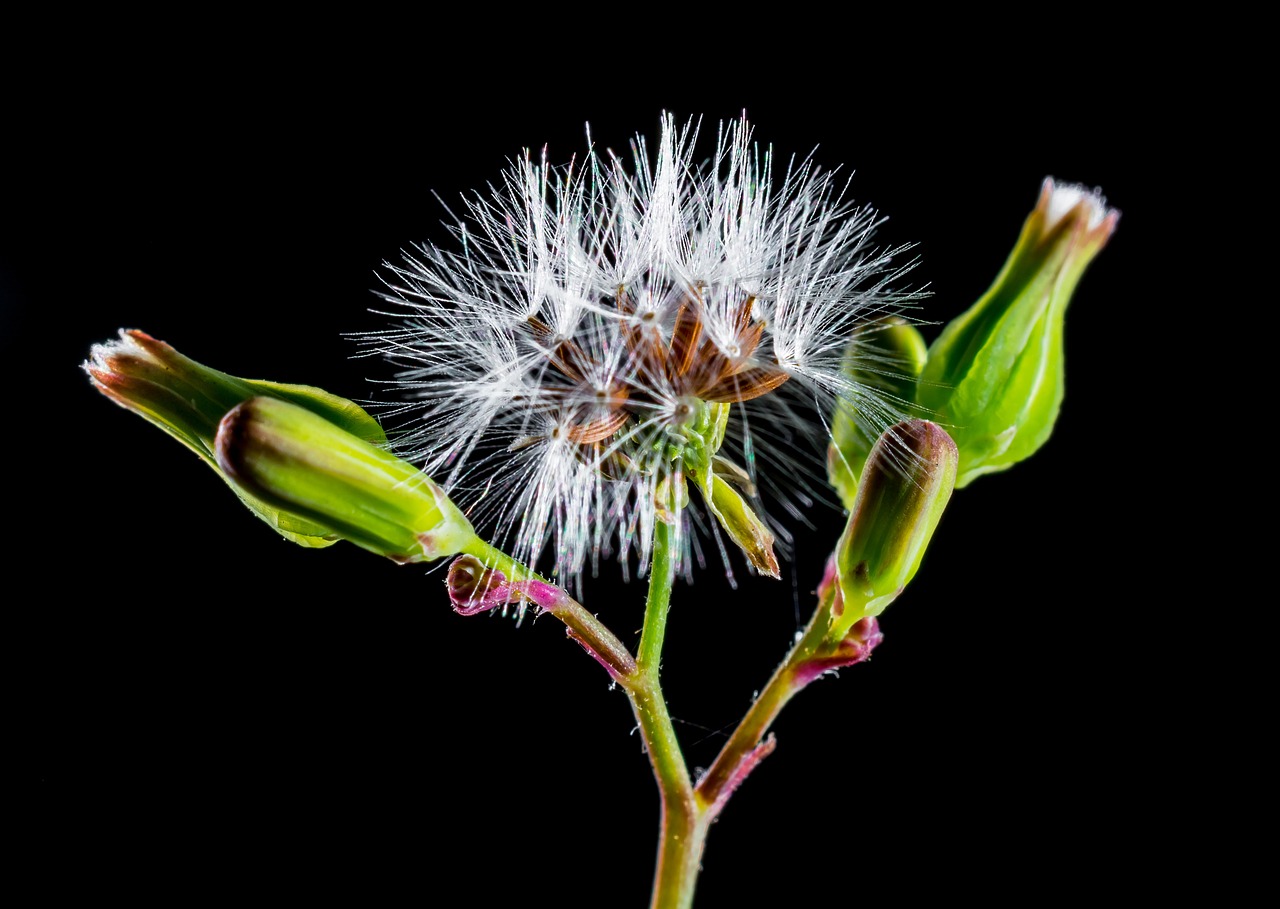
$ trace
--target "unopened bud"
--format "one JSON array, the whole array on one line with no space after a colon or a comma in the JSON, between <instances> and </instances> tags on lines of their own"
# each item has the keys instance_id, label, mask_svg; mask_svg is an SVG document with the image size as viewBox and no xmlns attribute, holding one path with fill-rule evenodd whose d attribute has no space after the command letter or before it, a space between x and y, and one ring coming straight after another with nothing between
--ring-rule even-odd
<instances>
[{"instance_id":1,"label":"unopened bud","mask_svg":"<svg viewBox=\"0 0 1280 909\"><path fill-rule=\"evenodd\" d=\"M927 347L919 331L900 317L888 317L863 327L846 350L843 363L843 373L851 388L860 391L861 400L839 399L833 415L832 440L828 449L828 479L839 495L845 508L851 508L856 492L857 480L878 434L873 426L885 424L884 411L902 412L912 405L915 398L916 379L925 363Z\"/></svg>"},{"instance_id":2,"label":"unopened bud","mask_svg":"<svg viewBox=\"0 0 1280 909\"><path fill-rule=\"evenodd\" d=\"M979 475L1005 469L1033 454L1051 435L1064 394L1064 313L1083 272L1114 232L1119 216L1098 192L1045 179L1037 206L1026 220L1016 246L990 289L967 311L949 323L931 346L920 379L916 400L949 428L961 456L956 485L963 486Z\"/></svg>"},{"instance_id":3,"label":"unopened bud","mask_svg":"<svg viewBox=\"0 0 1280 909\"><path fill-rule=\"evenodd\" d=\"M878 615L902 590L914 576L954 487L958 460L956 445L941 427L929 421L911 420L896 424L880 436L869 455L846 527L836 549L836 573L839 586L838 611L827 639L842 639L861 618Z\"/></svg>"},{"instance_id":4,"label":"unopened bud","mask_svg":"<svg viewBox=\"0 0 1280 909\"><path fill-rule=\"evenodd\" d=\"M330 546L337 539L330 530L265 503L228 480L217 463L214 452L215 438L221 418L231 409L253 396L266 395L293 402L371 444L385 443L386 437L379 424L355 403L314 387L238 378L200 364L140 330L120 330L119 340L93 345L89 359L82 365L96 388L118 404L142 416L188 447L223 478L249 509L291 541L310 547Z\"/></svg>"},{"instance_id":5,"label":"unopened bud","mask_svg":"<svg viewBox=\"0 0 1280 909\"><path fill-rule=\"evenodd\" d=\"M218 465L240 487L276 508L305 518L366 549L401 562L418 562L456 554L476 538L470 523L435 483L412 465L346 431L306 409L276 398L253 397L232 409L219 424L215 446Z\"/></svg>"}]
</instances>

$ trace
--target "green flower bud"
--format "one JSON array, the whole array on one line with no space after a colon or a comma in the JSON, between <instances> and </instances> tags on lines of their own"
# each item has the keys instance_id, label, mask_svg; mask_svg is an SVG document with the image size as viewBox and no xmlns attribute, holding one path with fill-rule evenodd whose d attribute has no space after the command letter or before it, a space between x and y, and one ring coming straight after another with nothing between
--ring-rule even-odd
<instances>
[{"instance_id":1,"label":"green flower bud","mask_svg":"<svg viewBox=\"0 0 1280 909\"><path fill-rule=\"evenodd\" d=\"M253 397L232 409L220 422L215 443L217 463L235 483L266 503L332 529L337 535L369 550L401 562L419 562L456 554L476 539L470 523L434 482L413 466L304 408L277 398Z\"/></svg>"},{"instance_id":2,"label":"green flower bud","mask_svg":"<svg viewBox=\"0 0 1280 909\"><path fill-rule=\"evenodd\" d=\"M836 571L840 596L836 598L835 620L827 638L840 641L860 618L879 615L901 592L916 572L954 487L958 461L957 447L946 431L930 421L910 420L896 424L881 435L870 452L847 524L836 549Z\"/></svg>"},{"instance_id":3,"label":"green flower bud","mask_svg":"<svg viewBox=\"0 0 1280 909\"><path fill-rule=\"evenodd\" d=\"M1098 192L1045 179L1038 204L1026 220L1016 246L990 289L966 312L948 324L928 350L928 360L920 378L917 401L950 430L961 453L957 486L963 486L979 475L1005 469L1033 454L1050 437L1064 394L1063 322L1066 308L1084 270L1113 234L1119 215Z\"/></svg>"},{"instance_id":4,"label":"green flower bud","mask_svg":"<svg viewBox=\"0 0 1280 909\"><path fill-rule=\"evenodd\" d=\"M310 386L241 379L207 367L177 352L173 347L138 330L121 330L119 340L95 345L83 366L97 389L118 404L138 414L184 444L224 478L249 509L288 539L303 546L318 547L329 546L338 539L330 529L266 504L231 482L220 470L213 451L219 422L228 411L253 396L266 395L294 402L371 444L385 444L386 437L378 423L355 403Z\"/></svg>"},{"instance_id":5,"label":"green flower bud","mask_svg":"<svg viewBox=\"0 0 1280 909\"><path fill-rule=\"evenodd\" d=\"M919 331L900 317L886 317L861 329L845 351L843 371L853 388L865 390L861 406L845 399L839 399L833 414L832 437L827 457L828 479L839 495L845 508L851 508L856 493L857 481L876 438L871 420L860 418L862 412L874 407L907 408L914 402L916 380L926 361L927 347Z\"/></svg>"}]
</instances>

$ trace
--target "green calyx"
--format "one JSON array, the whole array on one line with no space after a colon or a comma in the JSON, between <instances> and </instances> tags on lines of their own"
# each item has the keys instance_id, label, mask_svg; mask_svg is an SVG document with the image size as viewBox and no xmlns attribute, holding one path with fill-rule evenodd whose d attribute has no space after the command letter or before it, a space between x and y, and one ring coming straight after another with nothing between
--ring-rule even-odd
<instances>
[{"instance_id":1,"label":"green calyx","mask_svg":"<svg viewBox=\"0 0 1280 909\"><path fill-rule=\"evenodd\" d=\"M694 398L687 398L679 405L684 412L683 417L665 428L652 447L661 452L660 457L671 463L678 462L685 473L696 474L708 469L713 459L723 444L731 405L707 402Z\"/></svg>"},{"instance_id":2,"label":"green calyx","mask_svg":"<svg viewBox=\"0 0 1280 909\"><path fill-rule=\"evenodd\" d=\"M918 384L917 399L928 414L948 427L960 451L958 487L983 474L1003 470L1035 453L1052 434L1064 395L1063 329L1066 309L1084 270L1109 239L1119 217L1098 194L1046 180L1038 204L1025 221L1019 240L990 289L967 311L947 325L930 347Z\"/></svg>"},{"instance_id":3,"label":"green calyx","mask_svg":"<svg viewBox=\"0 0 1280 909\"><path fill-rule=\"evenodd\" d=\"M471 525L437 485L413 466L313 413L286 400L256 396L236 406L220 422L215 444L218 465L236 484L272 506L315 522L357 545L400 562L419 562L459 553L476 538Z\"/></svg>"},{"instance_id":4,"label":"green calyx","mask_svg":"<svg viewBox=\"0 0 1280 909\"><path fill-rule=\"evenodd\" d=\"M945 427L956 444L959 460L955 485L960 488L983 474L1005 470L1035 453L1051 436L1064 396L1064 325L1066 309L1085 270L1114 233L1119 215L1098 192L1045 179L1037 205L1025 221L1017 243L988 291L969 309L946 325L927 350L919 332L898 318L875 321L855 338L846 351L844 373L850 391L832 413L832 441L828 450L828 478L846 509L851 509L870 450L875 426L894 410L917 413Z\"/></svg>"}]
</instances>

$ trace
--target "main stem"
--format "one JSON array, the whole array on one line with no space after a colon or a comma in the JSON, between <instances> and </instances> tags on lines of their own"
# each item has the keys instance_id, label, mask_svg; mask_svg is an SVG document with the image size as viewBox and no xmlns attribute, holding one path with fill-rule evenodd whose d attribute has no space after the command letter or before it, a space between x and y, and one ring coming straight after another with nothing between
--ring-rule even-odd
<instances>
[{"instance_id":1,"label":"main stem","mask_svg":"<svg viewBox=\"0 0 1280 909\"><path fill-rule=\"evenodd\" d=\"M634 676L623 682L631 696L632 705L644 739L660 793L661 815L657 860L651 905L652 909L688 909L692 903L708 822L696 799L693 785L679 745L659 680L660 663L674 574L676 526L659 521L655 530L645 615Z\"/></svg>"}]
</instances>

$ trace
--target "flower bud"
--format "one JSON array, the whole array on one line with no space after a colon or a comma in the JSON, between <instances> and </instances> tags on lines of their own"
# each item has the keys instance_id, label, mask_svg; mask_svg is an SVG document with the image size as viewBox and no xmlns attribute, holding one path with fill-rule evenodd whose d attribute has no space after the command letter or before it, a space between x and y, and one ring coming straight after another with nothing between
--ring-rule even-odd
<instances>
[{"instance_id":1,"label":"flower bud","mask_svg":"<svg viewBox=\"0 0 1280 909\"><path fill-rule=\"evenodd\" d=\"M1074 185L1057 185L1047 177L1037 205L1026 220L1016 246L990 289L967 311L949 323L930 347L920 379L916 400L949 429L961 454L956 486L963 486L979 475L1005 469L1033 454L1050 437L1064 394L1063 324L1065 311L1082 273L1112 235L1120 215L1099 194Z\"/></svg>"},{"instance_id":2,"label":"flower bud","mask_svg":"<svg viewBox=\"0 0 1280 909\"><path fill-rule=\"evenodd\" d=\"M843 639L855 623L865 617L878 615L904 588L916 572L954 486L958 461L957 446L941 427L929 421L911 420L896 424L881 435L869 454L848 521L836 550L836 573L839 586L835 619L827 640Z\"/></svg>"},{"instance_id":3,"label":"flower bud","mask_svg":"<svg viewBox=\"0 0 1280 909\"><path fill-rule=\"evenodd\" d=\"M207 367L179 353L172 346L138 330L121 330L117 341L94 345L84 367L96 388L119 405L138 414L187 446L226 480L247 507L286 538L303 546L320 547L331 545L337 539L330 530L266 504L229 481L218 466L214 455L214 440L220 420L231 408L255 395L269 395L294 402L368 442L381 445L387 440L379 424L355 403L314 387L241 379Z\"/></svg>"},{"instance_id":4,"label":"flower bud","mask_svg":"<svg viewBox=\"0 0 1280 909\"><path fill-rule=\"evenodd\" d=\"M414 466L352 434L307 409L280 399L257 395L236 406L220 421L215 442L217 464L236 484L267 504L313 522L362 547L400 562L418 562L456 554L476 538L470 523L436 484Z\"/></svg>"},{"instance_id":5,"label":"flower bud","mask_svg":"<svg viewBox=\"0 0 1280 909\"><path fill-rule=\"evenodd\" d=\"M875 432L868 427L875 421L860 418L860 411L874 405L872 395L879 395L884 403L878 406L908 407L914 401L916 380L926 360L927 347L919 331L900 317L888 317L863 327L844 353L843 371L852 388L867 389L867 404L862 407L850 400L839 399L833 415L832 440L828 449L828 479L839 495L845 508L851 508L856 492L857 481L875 440Z\"/></svg>"}]
</instances>

